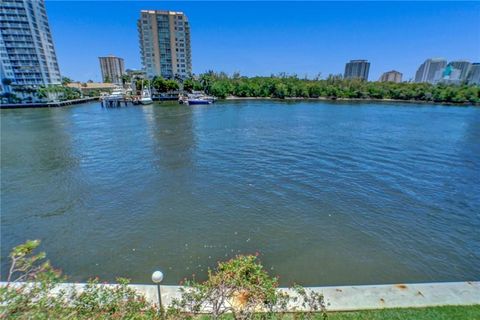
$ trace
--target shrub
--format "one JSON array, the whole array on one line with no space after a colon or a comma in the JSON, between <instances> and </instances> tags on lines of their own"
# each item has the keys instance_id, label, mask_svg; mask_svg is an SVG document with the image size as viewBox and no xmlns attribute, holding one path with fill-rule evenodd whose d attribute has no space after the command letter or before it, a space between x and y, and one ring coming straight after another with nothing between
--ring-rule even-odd
<instances>
[{"instance_id":1,"label":"shrub","mask_svg":"<svg viewBox=\"0 0 480 320\"><path fill-rule=\"evenodd\" d=\"M278 278L270 276L259 262L256 256L250 255L237 257L225 262L220 262L215 270L209 270L207 280L203 282L187 281L181 291L181 298L173 302L164 314L163 309L146 301L145 297L128 286L129 280L122 278L117 278L118 285L100 285L98 279L90 280L82 290L77 290L75 286L58 286L66 278L60 271L53 269L43 252L35 253L41 241L34 240L15 247L10 254L11 264L7 278L7 285L0 288L0 318L36 319L188 319L207 312L209 318L217 319L230 316L236 319L279 319L284 315L290 302L300 305L305 312L297 313L295 318L307 319L319 314L326 317L324 300L322 295L298 286L293 288L295 293L293 297L278 288Z\"/></svg>"},{"instance_id":2,"label":"shrub","mask_svg":"<svg viewBox=\"0 0 480 320\"><path fill-rule=\"evenodd\" d=\"M301 318L309 318L315 314L321 314L325 319L326 315L325 303L322 295L305 289L299 286L294 287L293 291L297 294L291 297L284 291L278 290L278 279L269 275L258 261L256 256L249 255L245 256L240 255L226 262L220 262L214 271L209 270L207 280L203 282L197 282L193 280L187 281L182 289L182 295L181 299L174 301L169 311L177 314L182 311L195 316L207 310L213 319L218 319L230 312L235 320L259 318L280 318L288 311L287 307L290 302L295 303L299 302L303 311L298 314Z\"/></svg>"},{"instance_id":3,"label":"shrub","mask_svg":"<svg viewBox=\"0 0 480 320\"><path fill-rule=\"evenodd\" d=\"M128 286L128 280L121 278L117 279L120 285L112 286L98 285L98 280L90 280L83 292L78 292L73 285L62 289L58 284L66 279L59 271L52 268L49 262L45 260L45 253L34 254L35 249L40 245L40 241L34 240L15 247L10 254L11 264L7 278L8 285L0 288L0 318L37 319L105 319L109 318L146 319L153 319L158 318L157 309L146 301L144 297Z\"/></svg>"}]
</instances>

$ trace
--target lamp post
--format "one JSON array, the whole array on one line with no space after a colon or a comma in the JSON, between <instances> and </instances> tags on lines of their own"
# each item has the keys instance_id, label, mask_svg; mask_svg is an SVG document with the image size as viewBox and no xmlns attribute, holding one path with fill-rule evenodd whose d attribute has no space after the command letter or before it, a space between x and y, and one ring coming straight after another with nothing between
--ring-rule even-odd
<instances>
[{"instance_id":1,"label":"lamp post","mask_svg":"<svg viewBox=\"0 0 480 320\"><path fill-rule=\"evenodd\" d=\"M163 308L161 298L160 284L162 281L164 277L163 273L160 271L154 271L152 275L152 280L157 286L158 299L159 307L159 312L163 317Z\"/></svg>"}]
</instances>

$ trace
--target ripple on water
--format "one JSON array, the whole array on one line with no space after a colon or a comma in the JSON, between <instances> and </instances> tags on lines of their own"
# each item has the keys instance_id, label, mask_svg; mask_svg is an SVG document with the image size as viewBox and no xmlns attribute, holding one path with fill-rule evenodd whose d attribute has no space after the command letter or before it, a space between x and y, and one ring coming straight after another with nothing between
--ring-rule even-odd
<instances>
[{"instance_id":1,"label":"ripple on water","mask_svg":"<svg viewBox=\"0 0 480 320\"><path fill-rule=\"evenodd\" d=\"M118 276L127 276L138 282L148 282L151 271L160 266L168 271L166 282L172 284L193 273L201 277L215 262L240 253L260 252L265 265L281 276L283 285L294 282L310 285L426 281L446 281L475 279L480 263L479 213L480 201L480 110L476 108L443 108L410 105L330 104L321 102L285 104L281 102L255 101L251 102L227 102L200 108L158 105L107 110L91 104L59 110L1 110L2 180L2 264L6 261L7 249L27 239L41 238L52 262L79 281L96 274L110 280Z\"/></svg>"}]
</instances>

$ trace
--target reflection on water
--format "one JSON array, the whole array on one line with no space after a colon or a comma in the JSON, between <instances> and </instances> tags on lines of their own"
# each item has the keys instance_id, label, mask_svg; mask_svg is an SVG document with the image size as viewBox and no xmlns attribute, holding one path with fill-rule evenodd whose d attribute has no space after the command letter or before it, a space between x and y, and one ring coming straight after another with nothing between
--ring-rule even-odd
<instances>
[{"instance_id":1,"label":"reflection on water","mask_svg":"<svg viewBox=\"0 0 480 320\"><path fill-rule=\"evenodd\" d=\"M186 107L170 104L102 110L96 103L60 109L1 110L1 209L2 273L5 269L8 250L27 239L40 239L52 262L78 281L97 275L107 280L120 276L130 277L135 282L148 282L152 269L163 268L167 274L166 283L172 284L193 273L201 276L219 260L241 253L260 252L263 263L287 285L294 281L307 285L350 284L477 279L480 262L480 196L480 112L479 108L337 103L252 101L220 103L213 106Z\"/></svg>"}]
</instances>

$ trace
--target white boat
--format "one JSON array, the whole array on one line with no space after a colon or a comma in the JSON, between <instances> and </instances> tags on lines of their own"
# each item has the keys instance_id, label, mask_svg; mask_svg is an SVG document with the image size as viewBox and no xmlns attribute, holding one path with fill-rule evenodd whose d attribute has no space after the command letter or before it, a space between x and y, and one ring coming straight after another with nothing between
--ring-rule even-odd
<instances>
[{"instance_id":1,"label":"white boat","mask_svg":"<svg viewBox=\"0 0 480 320\"><path fill-rule=\"evenodd\" d=\"M215 98L207 95L202 92L196 91L195 90L192 94L188 94L186 101L187 101L188 105L211 104L215 101Z\"/></svg>"},{"instance_id":2,"label":"white boat","mask_svg":"<svg viewBox=\"0 0 480 320\"><path fill-rule=\"evenodd\" d=\"M126 93L124 89L116 86L110 94L103 94L100 98L101 103L102 107L120 107L122 102L126 104L127 102L126 97Z\"/></svg>"},{"instance_id":3,"label":"white boat","mask_svg":"<svg viewBox=\"0 0 480 320\"><path fill-rule=\"evenodd\" d=\"M110 94L103 97L103 100L110 101L114 101L123 100L125 97L125 90L119 87L114 89L113 90Z\"/></svg>"},{"instance_id":4,"label":"white boat","mask_svg":"<svg viewBox=\"0 0 480 320\"><path fill-rule=\"evenodd\" d=\"M149 89L146 89L142 90L141 96L139 100L140 103L144 105L151 104L153 103L153 101L151 97L151 93Z\"/></svg>"}]
</instances>

